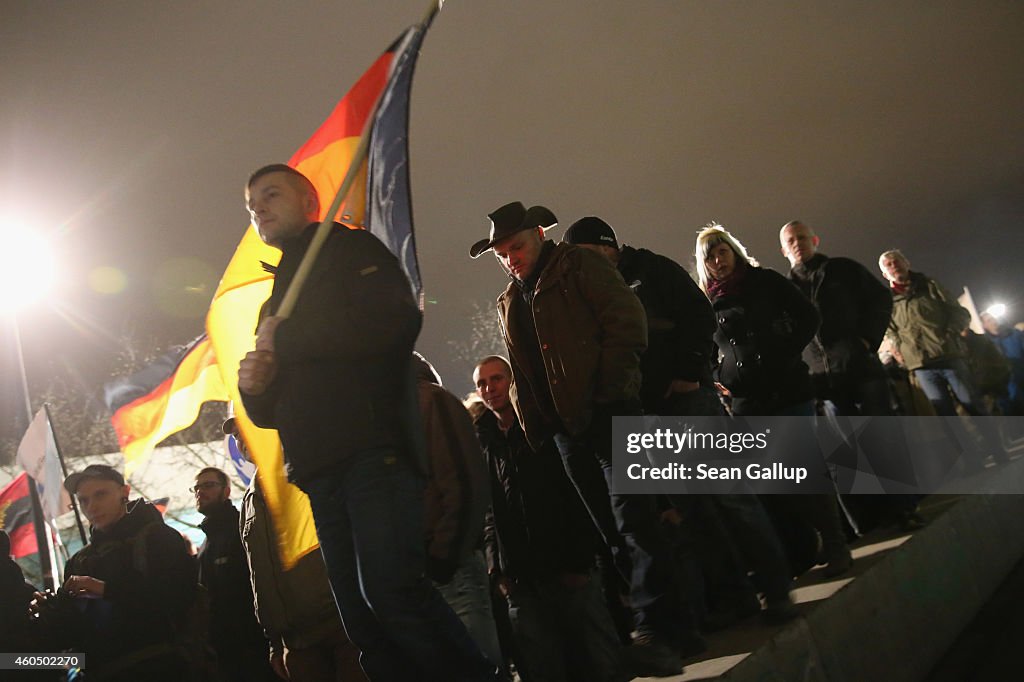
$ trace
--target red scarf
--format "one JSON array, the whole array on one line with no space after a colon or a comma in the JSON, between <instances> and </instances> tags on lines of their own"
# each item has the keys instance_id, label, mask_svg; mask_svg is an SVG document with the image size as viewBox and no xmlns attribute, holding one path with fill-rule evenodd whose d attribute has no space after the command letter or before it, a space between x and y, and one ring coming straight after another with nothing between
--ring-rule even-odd
<instances>
[{"instance_id":1,"label":"red scarf","mask_svg":"<svg viewBox=\"0 0 1024 682\"><path fill-rule=\"evenodd\" d=\"M746 263L737 258L734 270L731 276L724 280L710 279L707 286L707 293L710 300L713 301L726 296L736 295L742 292L742 285L749 269Z\"/></svg>"}]
</instances>

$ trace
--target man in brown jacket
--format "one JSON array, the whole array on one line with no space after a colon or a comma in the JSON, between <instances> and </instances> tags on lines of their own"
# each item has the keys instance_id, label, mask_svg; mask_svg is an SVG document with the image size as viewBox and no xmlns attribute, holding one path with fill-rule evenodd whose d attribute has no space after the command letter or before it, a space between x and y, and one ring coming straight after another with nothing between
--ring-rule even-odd
<instances>
[{"instance_id":1,"label":"man in brown jacket","mask_svg":"<svg viewBox=\"0 0 1024 682\"><path fill-rule=\"evenodd\" d=\"M640 675L671 675L680 672L679 639L687 633L678 621L678 603L672 596L670 558L658 531L652 496L609 495L612 477L612 416L640 415L640 355L647 345L647 325L643 306L610 262L599 255L566 243L556 245L545 240L545 230L557 223L554 213L542 206L526 207L515 201L490 213L491 233L469 249L473 259L491 250L512 280L496 302L514 377L511 399L530 445L537 451L546 440L554 439L567 473L630 584L638 636L630 652Z\"/></svg>"},{"instance_id":2,"label":"man in brown jacket","mask_svg":"<svg viewBox=\"0 0 1024 682\"><path fill-rule=\"evenodd\" d=\"M469 414L459 399L443 387L440 377L430 363L415 352L413 363L416 370L419 408L430 468L424 495L424 523L426 534L426 572L454 612L458 615L481 652L497 666L502 660L497 631L492 611L486 565L483 554L483 533L485 516L491 501L487 467Z\"/></svg>"}]
</instances>

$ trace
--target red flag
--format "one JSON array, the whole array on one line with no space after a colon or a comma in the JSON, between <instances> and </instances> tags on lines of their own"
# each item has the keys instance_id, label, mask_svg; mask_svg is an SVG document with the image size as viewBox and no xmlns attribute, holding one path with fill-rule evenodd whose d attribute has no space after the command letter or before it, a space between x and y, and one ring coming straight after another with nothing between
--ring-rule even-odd
<instances>
[{"instance_id":1,"label":"red flag","mask_svg":"<svg viewBox=\"0 0 1024 682\"><path fill-rule=\"evenodd\" d=\"M38 553L35 528L33 521L28 479L27 473L22 472L8 485L0 491L0 525L10 535L12 555L15 559Z\"/></svg>"}]
</instances>

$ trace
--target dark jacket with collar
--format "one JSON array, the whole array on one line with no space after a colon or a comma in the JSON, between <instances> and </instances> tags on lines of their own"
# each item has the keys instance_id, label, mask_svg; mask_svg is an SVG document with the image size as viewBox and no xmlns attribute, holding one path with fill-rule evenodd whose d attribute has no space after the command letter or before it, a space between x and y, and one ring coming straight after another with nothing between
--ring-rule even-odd
<instances>
[{"instance_id":1,"label":"dark jacket with collar","mask_svg":"<svg viewBox=\"0 0 1024 682\"><path fill-rule=\"evenodd\" d=\"M247 412L257 426L279 430L289 479L299 485L322 473L340 471L353 455L373 449L387 448L411 453L422 466L422 452L414 445L416 425L415 385L411 367L412 350L421 325L421 315L399 262L377 238L365 230L349 230L336 223L318 256L291 316L279 325L274 336L278 369L275 379L262 395L240 394ZM315 231L315 224L309 226L301 236L284 244L268 308L276 312Z\"/></svg>"},{"instance_id":2,"label":"dark jacket with collar","mask_svg":"<svg viewBox=\"0 0 1024 682\"><path fill-rule=\"evenodd\" d=\"M842 257L830 258L819 252L805 264L794 266L788 277L814 304L821 316L821 324L814 338L803 351L803 358L817 384L827 385L829 378L845 378L848 374L854 378L881 377L884 373L876 354L889 323L893 307L892 298L886 287L863 266L855 261Z\"/></svg>"},{"instance_id":3,"label":"dark jacket with collar","mask_svg":"<svg viewBox=\"0 0 1024 682\"><path fill-rule=\"evenodd\" d=\"M733 411L738 414L769 415L782 408L813 399L813 394L807 368L801 357L804 348L810 342L818 328L819 316L813 304L787 279L773 270L750 266L738 292L715 299L712 304L719 325L714 337L720 354L719 380L733 395Z\"/></svg>"},{"instance_id":4,"label":"dark jacket with collar","mask_svg":"<svg viewBox=\"0 0 1024 682\"><path fill-rule=\"evenodd\" d=\"M612 264L599 254L567 244L552 245L549 241L544 247L535 286L526 291L512 281L496 302L514 376L510 397L529 441L537 448L554 429L562 428L576 436L589 427L595 406L638 400L641 381L639 357L647 345L647 325L643 307ZM546 415L542 406L551 404L556 414ZM532 340L522 336L533 333Z\"/></svg>"},{"instance_id":5,"label":"dark jacket with collar","mask_svg":"<svg viewBox=\"0 0 1024 682\"><path fill-rule=\"evenodd\" d=\"M70 640L64 645L86 654L90 669L97 671L121 658L158 645L174 646L176 639L176 631L183 626L186 613L195 599L197 584L196 561L189 553L186 542L178 532L165 524L159 511L151 504L138 500L128 504L129 512L109 528L92 532L90 543L71 557L65 567L65 580L74 575L91 576L105 583L103 599L74 599L80 618L71 627Z\"/></svg>"},{"instance_id":6,"label":"dark jacket with collar","mask_svg":"<svg viewBox=\"0 0 1024 682\"><path fill-rule=\"evenodd\" d=\"M673 260L645 249L622 246L617 267L625 282L636 294L643 306L647 317L648 347L641 357L642 386L640 394L645 412L654 415L670 383L677 378L710 386L711 353L714 348L715 317L707 298L686 271Z\"/></svg>"},{"instance_id":7,"label":"dark jacket with collar","mask_svg":"<svg viewBox=\"0 0 1024 682\"><path fill-rule=\"evenodd\" d=\"M199 551L199 581L207 590L209 597L211 643L221 656L242 650L259 649L265 651L268 644L256 619L247 557L240 536L239 513L229 500L224 500L206 511L206 518L199 524L207 539Z\"/></svg>"},{"instance_id":8,"label":"dark jacket with collar","mask_svg":"<svg viewBox=\"0 0 1024 682\"><path fill-rule=\"evenodd\" d=\"M593 565L598 545L593 523L565 472L559 456L550 439L538 453L530 447L517 421L506 433L502 431L495 415L487 409L475 420L475 427L488 467L492 503L485 530L485 552L489 572L502 574L511 579L541 579L565 573L587 573Z\"/></svg>"}]
</instances>

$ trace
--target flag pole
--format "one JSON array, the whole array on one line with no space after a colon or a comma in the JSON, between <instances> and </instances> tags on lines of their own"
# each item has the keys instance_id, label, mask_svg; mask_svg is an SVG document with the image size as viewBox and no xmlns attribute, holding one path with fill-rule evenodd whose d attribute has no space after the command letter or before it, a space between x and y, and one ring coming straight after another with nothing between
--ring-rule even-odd
<instances>
[{"instance_id":1,"label":"flag pole","mask_svg":"<svg viewBox=\"0 0 1024 682\"><path fill-rule=\"evenodd\" d=\"M43 407L46 415L47 425L54 442L54 445L64 478L67 479L68 475L68 470L57 437L56 431L53 427L48 403L44 403ZM86 535L75 495L70 495L71 505L74 512L77 526L83 546L87 544L87 540Z\"/></svg>"},{"instance_id":2,"label":"flag pole","mask_svg":"<svg viewBox=\"0 0 1024 682\"><path fill-rule=\"evenodd\" d=\"M373 126L384 92L382 91L375 102L362 131L359 143L353 155L346 173L333 201L323 219L318 226L314 236L286 292L278 309L273 314L279 317L288 318L293 310L299 294L322 246L331 230L341 204L347 197L368 151ZM427 10L419 25L421 31L426 31L441 8L445 0L431 0Z\"/></svg>"},{"instance_id":3,"label":"flag pole","mask_svg":"<svg viewBox=\"0 0 1024 682\"><path fill-rule=\"evenodd\" d=\"M31 475L27 475L27 479L29 491L41 573L45 588L53 590L59 577L56 573L55 559L52 550L52 539L49 534L49 528L45 521L40 498L36 481ZM33 418L23 352L18 322L13 312L10 321L13 334L28 425L32 424Z\"/></svg>"}]
</instances>

